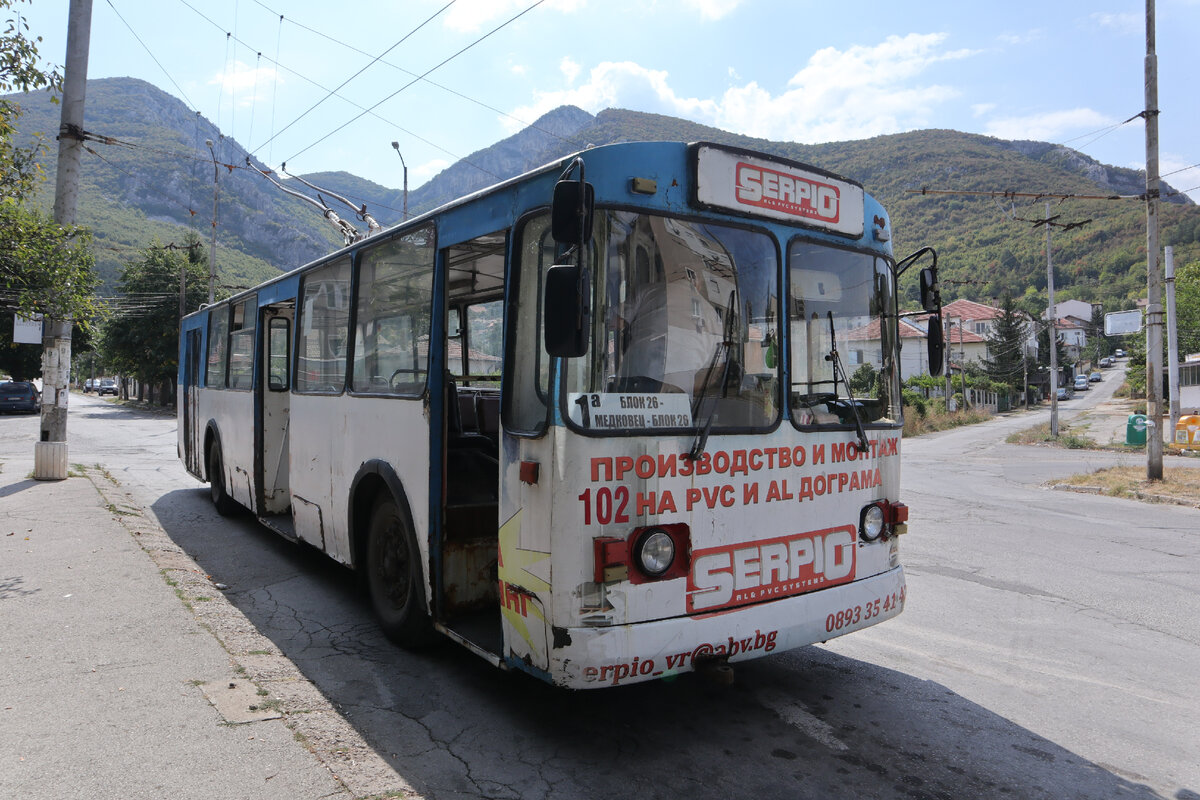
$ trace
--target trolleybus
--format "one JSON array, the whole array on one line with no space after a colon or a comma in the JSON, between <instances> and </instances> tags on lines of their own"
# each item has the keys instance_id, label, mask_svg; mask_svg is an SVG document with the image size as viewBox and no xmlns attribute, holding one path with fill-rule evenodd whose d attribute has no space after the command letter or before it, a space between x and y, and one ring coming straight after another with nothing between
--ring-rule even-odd
<instances>
[{"instance_id":1,"label":"trolleybus","mask_svg":"<svg viewBox=\"0 0 1200 800\"><path fill-rule=\"evenodd\" d=\"M895 262L888 213L855 182L787 159L706 143L628 143L593 148L450 203L185 317L180 328L179 455L223 514L248 509L265 525L358 571L384 633L403 646L418 646L444 635L495 664L574 689L623 685L736 662L840 636L898 615L907 600L899 547L908 512L900 498L899 273L932 250ZM940 348L935 257L921 273L922 305L932 317L930 349Z\"/></svg>"}]
</instances>

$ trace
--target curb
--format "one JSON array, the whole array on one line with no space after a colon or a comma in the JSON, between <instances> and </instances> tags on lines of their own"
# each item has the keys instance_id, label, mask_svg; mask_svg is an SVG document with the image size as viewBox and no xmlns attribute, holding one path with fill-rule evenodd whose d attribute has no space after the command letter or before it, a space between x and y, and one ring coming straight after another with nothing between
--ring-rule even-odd
<instances>
[{"instance_id":1,"label":"curb","mask_svg":"<svg viewBox=\"0 0 1200 800\"><path fill-rule=\"evenodd\" d=\"M196 562L166 534L154 519L134 503L110 474L87 467L84 474L96 489L113 518L122 525L159 570L163 578L202 627L209 631L228 654L234 671L257 687L258 707L276 712L298 742L308 749L353 798L421 798L420 794L379 755L309 679L223 595L219 584L214 584Z\"/></svg>"},{"instance_id":2,"label":"curb","mask_svg":"<svg viewBox=\"0 0 1200 800\"><path fill-rule=\"evenodd\" d=\"M1168 504L1200 509L1200 504L1189 500L1166 495L1157 494L1135 490L1126 491L1119 494L1108 494L1102 487L1090 486L1079 486L1059 483L1047 487L1053 490L1098 495L1104 495L1117 498L1136 499L1148 502Z\"/></svg>"}]
</instances>

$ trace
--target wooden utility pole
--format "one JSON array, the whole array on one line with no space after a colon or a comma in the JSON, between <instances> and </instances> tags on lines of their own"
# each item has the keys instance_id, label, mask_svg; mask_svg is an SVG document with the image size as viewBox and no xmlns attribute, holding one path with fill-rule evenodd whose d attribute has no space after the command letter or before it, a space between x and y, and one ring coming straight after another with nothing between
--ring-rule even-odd
<instances>
[{"instance_id":1,"label":"wooden utility pole","mask_svg":"<svg viewBox=\"0 0 1200 800\"><path fill-rule=\"evenodd\" d=\"M83 122L88 64L92 0L71 0L69 8L67 46L64 75L53 221L60 226L72 226L75 222L83 136ZM61 480L67 478L68 460L66 433L70 380L72 319L46 318L43 330L43 399L39 441L35 443L34 478L38 480Z\"/></svg>"},{"instance_id":2,"label":"wooden utility pole","mask_svg":"<svg viewBox=\"0 0 1200 800\"><path fill-rule=\"evenodd\" d=\"M1145 110L1146 172L1147 260L1147 356L1146 360L1148 429L1147 434L1147 480L1163 480L1162 390L1163 309L1159 257L1159 236L1158 199L1160 191L1158 142L1157 63L1155 48L1155 11L1154 0L1146 0Z\"/></svg>"}]
</instances>

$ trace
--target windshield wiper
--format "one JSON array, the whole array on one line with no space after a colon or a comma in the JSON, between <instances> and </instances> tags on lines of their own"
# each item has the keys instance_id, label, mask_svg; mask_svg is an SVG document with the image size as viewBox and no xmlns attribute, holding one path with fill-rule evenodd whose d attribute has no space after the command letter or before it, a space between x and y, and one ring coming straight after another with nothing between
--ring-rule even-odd
<instances>
[{"instance_id":1,"label":"windshield wiper","mask_svg":"<svg viewBox=\"0 0 1200 800\"><path fill-rule=\"evenodd\" d=\"M736 305L736 290L732 290L725 311L725 322L722 340L717 343L705 374L705 378L693 403L692 412L693 420L697 422L696 434L692 445L685 457L693 461L697 460L703 452L715 417L716 401L710 403L708 412L702 424L699 420L700 409L704 401L709 398L708 392L713 372L720 356L724 352L723 365L720 382L722 396L728 396L728 379L734 351L734 343L733 337L739 326L735 324Z\"/></svg>"},{"instance_id":2,"label":"windshield wiper","mask_svg":"<svg viewBox=\"0 0 1200 800\"><path fill-rule=\"evenodd\" d=\"M836 343L834 323L832 312L827 312L830 330L830 352L826 359L834 364L834 382L836 387L837 376L840 372L842 380L846 387L848 400L853 414L858 438L857 449L864 454L869 451L869 444L863 423L860 416L858 402L853 395L852 388L837 350Z\"/></svg>"}]
</instances>

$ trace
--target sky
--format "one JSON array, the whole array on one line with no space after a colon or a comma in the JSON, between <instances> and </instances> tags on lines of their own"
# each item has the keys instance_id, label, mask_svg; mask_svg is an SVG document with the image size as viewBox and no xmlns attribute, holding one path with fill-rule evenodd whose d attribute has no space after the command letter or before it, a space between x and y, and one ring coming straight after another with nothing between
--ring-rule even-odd
<instances>
[{"instance_id":1,"label":"sky","mask_svg":"<svg viewBox=\"0 0 1200 800\"><path fill-rule=\"evenodd\" d=\"M558 105L573 104L593 114L612 107L670 115L752 136L808 143L848 140L929 128L947 128L1010 139L1034 139L1066 144L1106 164L1143 169L1147 161L1143 120L1146 0L1044 0L899 2L770 0L395 0L341 4L289 0L94 0L88 77L137 76L171 93L273 168L285 163L292 174L342 170L400 189L404 160L412 190L454 162L513 134ZM1156 0L1160 175L1200 202L1200 96L1195 83L1200 0ZM17 4L48 62L65 62L68 0L39 0Z\"/></svg>"}]
</instances>

